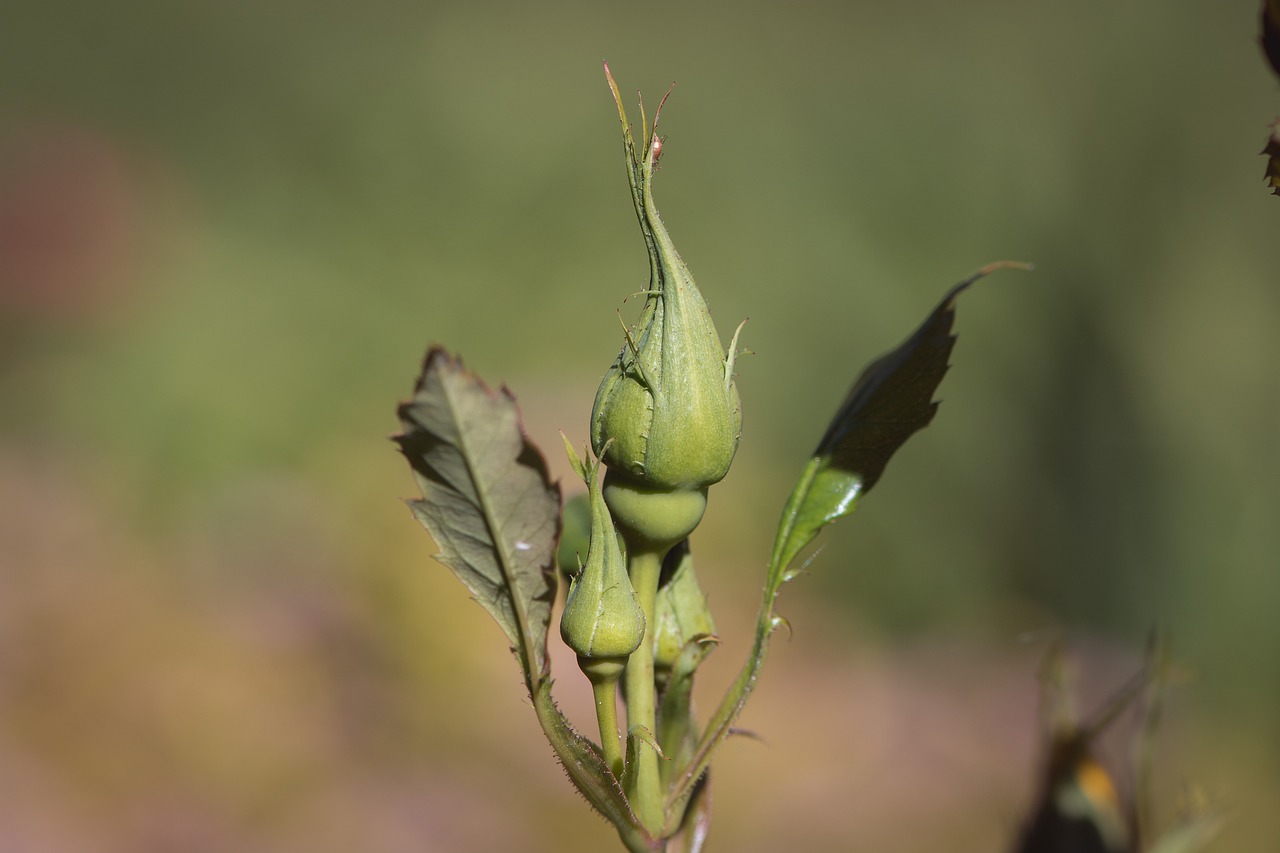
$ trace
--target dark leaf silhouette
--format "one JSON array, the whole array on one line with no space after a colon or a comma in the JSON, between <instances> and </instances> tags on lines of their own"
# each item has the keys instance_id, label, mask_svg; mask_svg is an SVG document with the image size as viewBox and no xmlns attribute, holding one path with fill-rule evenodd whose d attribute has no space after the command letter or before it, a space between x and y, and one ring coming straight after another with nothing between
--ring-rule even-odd
<instances>
[{"instance_id":1,"label":"dark leaf silhouette","mask_svg":"<svg viewBox=\"0 0 1280 853\"><path fill-rule=\"evenodd\" d=\"M952 332L956 298L986 271L953 286L918 329L896 349L871 363L857 379L815 450L814 456L829 458L828 465L858 475L863 495L878 481L891 456L912 434L928 425L936 413L938 403L932 398L949 368L949 358L956 339Z\"/></svg>"},{"instance_id":2,"label":"dark leaf silhouette","mask_svg":"<svg viewBox=\"0 0 1280 853\"><path fill-rule=\"evenodd\" d=\"M1261 33L1260 40L1264 54L1275 73L1280 77L1280 0L1264 0L1260 22Z\"/></svg>"},{"instance_id":3,"label":"dark leaf silhouette","mask_svg":"<svg viewBox=\"0 0 1280 853\"><path fill-rule=\"evenodd\" d=\"M938 406L932 397L946 372L955 337L951 334L956 296L977 280L1000 268L1030 269L1026 264L1003 261L992 263L950 289L920 327L896 349L873 362L857 379L801 474L783 510L775 540L750 657L710 720L691 760L681 766L667 806L682 806L694 793L695 784L709 765L711 751L728 736L756 683L772 632L786 622L773 611L781 586L796 574L791 563L824 526L852 512L859 497L878 481L890 457L911 435L931 422Z\"/></svg>"},{"instance_id":4,"label":"dark leaf silhouette","mask_svg":"<svg viewBox=\"0 0 1280 853\"><path fill-rule=\"evenodd\" d=\"M1280 77L1280 0L1263 0L1260 16L1260 42L1265 58L1276 75ZM1272 188L1272 195L1280 195L1280 117L1272 123L1269 139L1261 154L1268 156L1265 177L1266 185Z\"/></svg>"},{"instance_id":5,"label":"dark leaf silhouette","mask_svg":"<svg viewBox=\"0 0 1280 853\"><path fill-rule=\"evenodd\" d=\"M1029 268L1026 264L1005 261L993 263L951 288L919 328L894 350L871 363L857 379L817 447L785 509L771 570L782 573L822 527L852 512L858 499L877 483L891 457L909 437L930 423L939 405L932 397L947 371L955 337L952 333L956 297L979 279L996 270L1006 268Z\"/></svg>"}]
</instances>

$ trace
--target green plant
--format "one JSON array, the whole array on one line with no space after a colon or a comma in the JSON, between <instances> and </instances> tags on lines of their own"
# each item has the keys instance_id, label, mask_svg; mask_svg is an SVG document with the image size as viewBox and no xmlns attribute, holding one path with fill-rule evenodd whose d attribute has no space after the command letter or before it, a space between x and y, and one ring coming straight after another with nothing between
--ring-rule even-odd
<instances>
[{"instance_id":1,"label":"green plant","mask_svg":"<svg viewBox=\"0 0 1280 853\"><path fill-rule=\"evenodd\" d=\"M641 102L638 141L606 65L606 75L621 119L628 182L650 262L650 282L638 323L624 332L624 345L602 381L590 419L590 450L582 460L566 438L570 462L589 489L586 561L560 555L573 578L559 629L595 691L599 742L576 732L554 704L547 639L559 581L555 563L562 521L559 488L550 482L543 457L524 434L512 394L492 391L443 348L429 351L413 399L398 408L403 431L397 440L423 491L409 506L440 547L440 556L498 622L513 648L541 727L575 787L614 827L631 851L699 850L710 820L707 797L712 756L731 732L759 677L772 635L786 621L774 611L781 587L798 574L797 561L823 527L849 514L880 478L889 459L912 434L929 424L938 408L932 397L948 368L956 299L972 283L995 269L1027 266L1011 262L993 263L951 288L913 334L862 372L804 467L784 506L768 567L752 645L738 675L704 724L695 719L691 699L696 670L717 641L705 598L698 585L688 540L705 513L710 487L725 477L737 450L742 418L734 378L737 332L725 352L700 293L660 218L652 196L653 175L664 144L657 132L661 102L649 125ZM619 683L625 700L626 726L620 733L615 708Z\"/></svg>"},{"instance_id":2,"label":"green plant","mask_svg":"<svg viewBox=\"0 0 1280 853\"><path fill-rule=\"evenodd\" d=\"M1161 709L1165 686L1172 678L1167 649L1159 636L1153 634L1148 646L1145 664L1112 698L1083 721L1076 710L1072 672L1061 642L1054 642L1046 656L1042 672L1043 689L1044 755L1038 790L1032 809L1014 849L1015 853L1195 853L1206 848L1222 828L1225 816L1193 788L1176 821L1162 833L1157 833L1149 810L1153 737ZM1097 754L1096 743L1124 712L1135 705L1138 711L1131 761L1132 789L1127 797L1122 797L1114 778Z\"/></svg>"}]
</instances>

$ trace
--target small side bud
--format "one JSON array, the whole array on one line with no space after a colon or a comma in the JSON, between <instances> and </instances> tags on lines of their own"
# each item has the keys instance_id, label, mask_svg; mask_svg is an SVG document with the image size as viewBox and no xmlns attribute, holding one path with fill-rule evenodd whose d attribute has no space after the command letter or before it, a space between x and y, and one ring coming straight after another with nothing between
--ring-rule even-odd
<instances>
[{"instance_id":1,"label":"small side bud","mask_svg":"<svg viewBox=\"0 0 1280 853\"><path fill-rule=\"evenodd\" d=\"M628 577L625 558L599 483L597 461L586 469L589 490L590 518L590 538L587 557L571 586L561 621L561 635L566 644L577 653L585 671L592 678L587 663L600 675L616 677L625 665L627 657L638 648L645 634L645 617Z\"/></svg>"},{"instance_id":2,"label":"small side bud","mask_svg":"<svg viewBox=\"0 0 1280 853\"><path fill-rule=\"evenodd\" d=\"M660 685L666 682L675 663L688 644L715 635L715 626L706 598L699 585L694 572L692 556L687 541L669 551L664 564L664 574L671 568L670 578L659 588L655 608L653 638L655 674ZM703 645L698 661L714 646Z\"/></svg>"}]
</instances>

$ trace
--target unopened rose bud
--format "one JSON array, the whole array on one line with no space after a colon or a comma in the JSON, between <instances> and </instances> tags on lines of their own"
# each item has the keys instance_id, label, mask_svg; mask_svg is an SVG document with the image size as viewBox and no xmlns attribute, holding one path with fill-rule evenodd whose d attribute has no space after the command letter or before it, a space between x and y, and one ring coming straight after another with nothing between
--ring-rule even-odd
<instances>
[{"instance_id":1,"label":"unopened rose bud","mask_svg":"<svg viewBox=\"0 0 1280 853\"><path fill-rule=\"evenodd\" d=\"M675 248L652 200L653 170L663 142L655 135L661 103L652 128L642 127L643 149L637 152L617 91L610 77L624 130L624 145L634 205L649 254L650 282L641 316L600 385L591 416L591 444L609 471L604 492L619 525L639 541L666 548L688 535L701 519L707 488L726 476L736 452L741 426L740 404L733 373L737 334L727 355L694 279ZM664 497L675 494L674 504Z\"/></svg>"},{"instance_id":2,"label":"unopened rose bud","mask_svg":"<svg viewBox=\"0 0 1280 853\"><path fill-rule=\"evenodd\" d=\"M637 152L620 106L624 127L624 137L633 201L650 257L650 284L636 332L630 333L599 388L591 418L591 444L610 472L649 487L667 490L700 490L724 478L736 452L741 425L740 403L733 375L733 352L727 357L705 303L689 271L673 245L652 198L651 185L660 139L653 134L659 117L655 113L653 129L645 129L644 154Z\"/></svg>"}]
</instances>

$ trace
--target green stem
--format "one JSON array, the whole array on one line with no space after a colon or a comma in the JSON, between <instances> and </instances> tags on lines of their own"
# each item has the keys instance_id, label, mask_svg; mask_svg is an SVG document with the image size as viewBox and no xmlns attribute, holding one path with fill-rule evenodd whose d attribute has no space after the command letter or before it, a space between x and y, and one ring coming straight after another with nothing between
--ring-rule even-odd
<instances>
[{"instance_id":1,"label":"green stem","mask_svg":"<svg viewBox=\"0 0 1280 853\"><path fill-rule=\"evenodd\" d=\"M622 778L623 763L618 726L616 706L617 678L594 680L592 686L600 734L603 757L609 768L616 778Z\"/></svg>"},{"instance_id":2,"label":"green stem","mask_svg":"<svg viewBox=\"0 0 1280 853\"><path fill-rule=\"evenodd\" d=\"M631 581L645 616L646 628L645 636L637 650L630 656L625 671L626 701L629 730L642 725L652 736L656 736L656 707L652 637L651 632L654 618L657 589L664 555L653 550L628 551L628 559ZM653 834L660 832L664 822L658 755L649 743L640 743L638 748L635 768L629 768L627 795L634 811L641 823Z\"/></svg>"}]
</instances>

